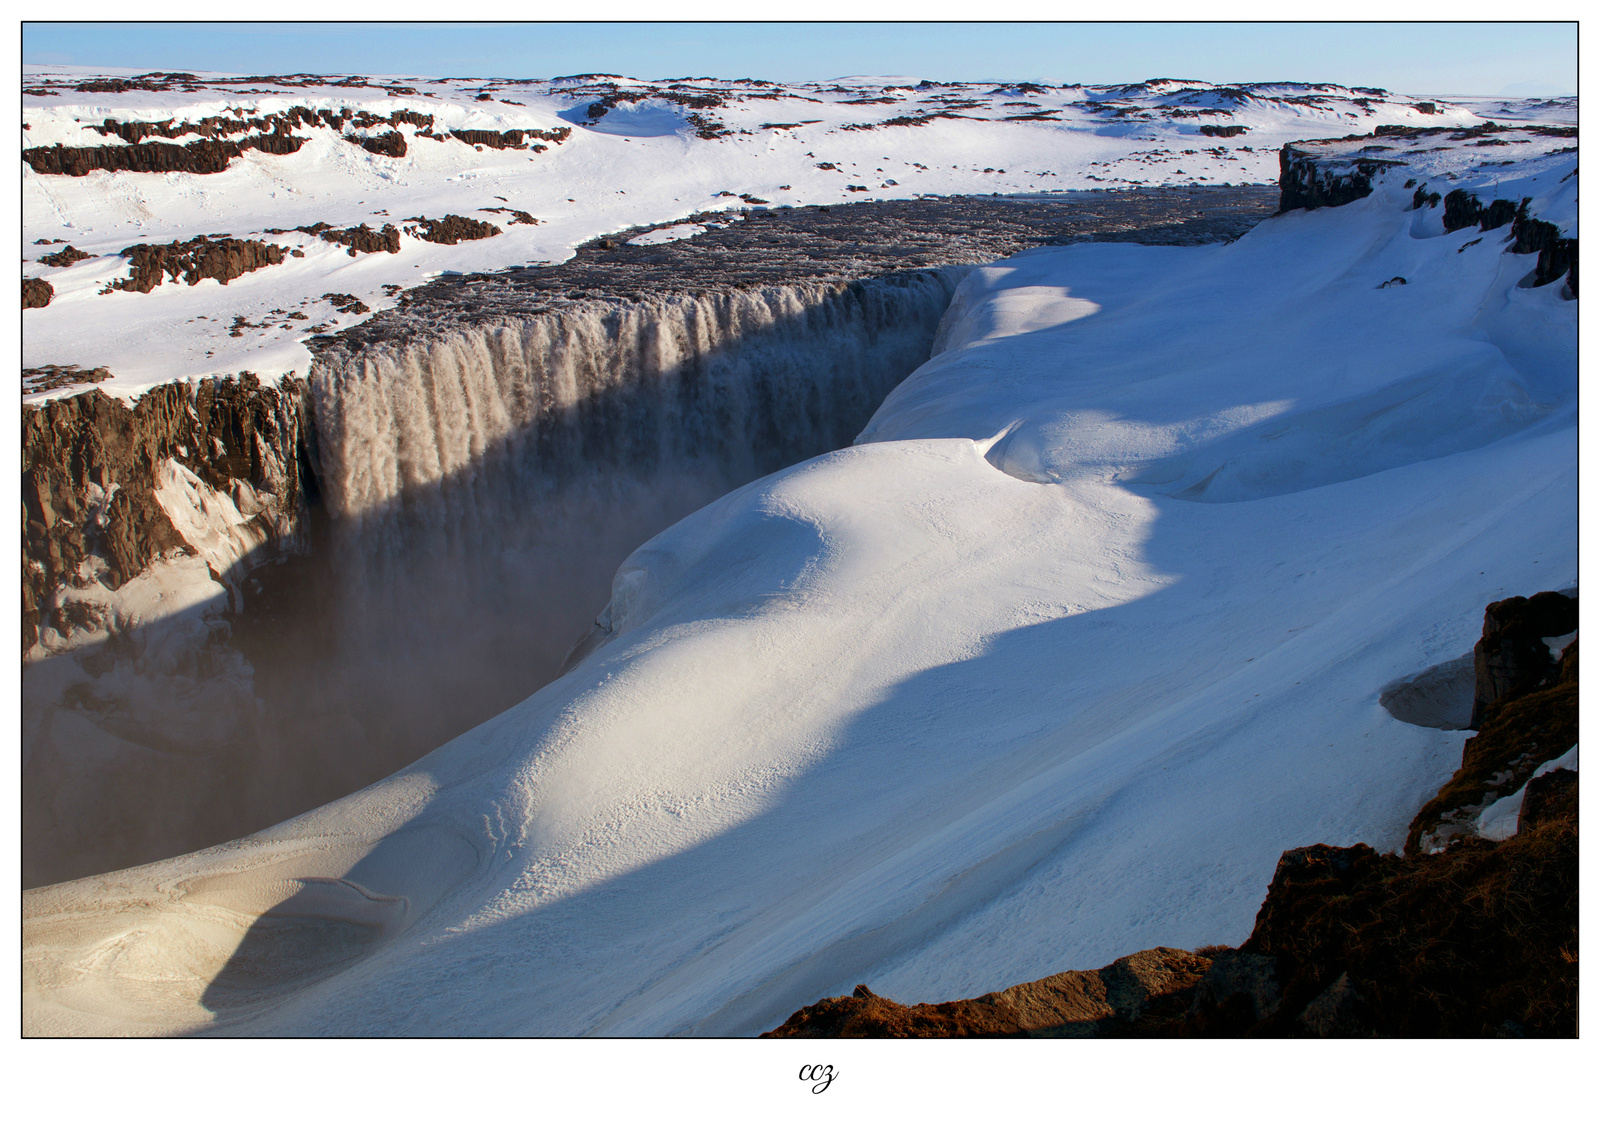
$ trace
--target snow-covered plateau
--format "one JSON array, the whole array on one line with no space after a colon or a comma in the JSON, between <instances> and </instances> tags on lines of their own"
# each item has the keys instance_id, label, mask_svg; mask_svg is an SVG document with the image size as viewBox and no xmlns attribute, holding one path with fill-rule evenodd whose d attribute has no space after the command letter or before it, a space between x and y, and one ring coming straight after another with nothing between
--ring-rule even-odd
<instances>
[{"instance_id":1,"label":"snow-covered plateau","mask_svg":"<svg viewBox=\"0 0 1600 1131\"><path fill-rule=\"evenodd\" d=\"M1219 84L1166 80L1107 87L974 84L866 77L787 85L751 80L684 79L649 82L601 74L537 81L65 71L29 65L24 72L23 273L51 287L54 296L24 317L25 388L43 396L103 368L100 388L127 396L160 381L248 370L266 379L309 371L311 338L348 327L431 276L564 261L586 240L629 229L634 242L681 238L703 212L726 224L756 209L945 195L1276 182L1279 147L1288 141L1369 132L1379 125L1471 125L1484 118L1575 121L1575 101L1477 106L1318 83ZM203 236L261 246L242 274L185 270L174 252L129 286L132 247L161 248ZM430 227L450 215L483 227ZM85 258L49 263L67 245Z\"/></svg>"},{"instance_id":2,"label":"snow-covered plateau","mask_svg":"<svg viewBox=\"0 0 1600 1131\"><path fill-rule=\"evenodd\" d=\"M652 300L715 340L761 326L764 361L687 365L719 389L759 369L762 396L692 405L656 377L689 363L579 303L567 339L489 326L330 365L311 382L318 423L362 440L320 457L324 505L387 546L426 526L456 561L523 496L495 498L482 470L541 430L527 372L546 364L573 414L614 380L551 342L633 343L654 391L607 401L599 423L681 413L686 448L615 456L638 480L706 458L708 439L802 419L821 438L836 426L795 390L797 326L909 356L913 325L938 325L931 356L897 385L842 362L816 387L883 400L854 442L734 488L637 546L614 572L608 603L559 678L394 775L264 831L202 851L24 893L24 1027L29 1034L750 1035L859 982L902 1002L954 999L1163 945L1189 948L1244 939L1283 849L1320 842L1399 848L1412 815L1458 764L1460 733L1399 721L1378 702L1383 689L1470 650L1488 601L1576 585L1577 350L1575 105L1478 108L1332 88L1151 82L1123 88L996 88L860 79L798 87L584 78L544 84L396 82L364 90L375 148L404 133L406 157L390 157L301 120L294 153L247 149L219 172L23 174L27 236L66 239L98 258L45 273L58 297L25 317L27 363L108 367L111 391L246 367L270 377L307 370L301 330L222 340L187 319L226 319L326 287L379 307L384 285L568 257L580 243L620 230L647 254L709 238L717 191L794 205L845 201L852 180L878 196L1093 188L1091 177L1203 185L1276 179L1321 198L1261 222L1235 241L1176 247L1100 241L1038 247L989 265L926 269L862 290L826 283ZM223 231L240 240L319 220L346 229L378 210L436 220L470 213L458 177L542 221L450 246L401 233L399 253L359 252L306 233L298 256L219 282L97 294L129 268L118 248ZM100 147L92 123L201 117L351 106L349 91L164 79L96 103L38 74L24 105L32 144ZM219 494L174 463L156 485L211 556L240 553L253 496ZM436 115L430 130L572 130L540 153L431 138L403 110ZM558 475L572 531L610 497ZM180 554L200 609L226 606L225 584ZM151 648L182 649L182 617L150 624ZM522 542L491 540L494 563L513 577ZM403 607L426 616L430 584L417 577Z\"/></svg>"}]
</instances>

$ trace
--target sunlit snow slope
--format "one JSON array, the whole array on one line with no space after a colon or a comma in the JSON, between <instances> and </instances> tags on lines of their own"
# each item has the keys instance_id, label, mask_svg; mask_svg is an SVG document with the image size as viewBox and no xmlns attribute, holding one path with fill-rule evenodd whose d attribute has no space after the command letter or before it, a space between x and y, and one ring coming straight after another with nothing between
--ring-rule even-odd
<instances>
[{"instance_id":1,"label":"sunlit snow slope","mask_svg":"<svg viewBox=\"0 0 1600 1131\"><path fill-rule=\"evenodd\" d=\"M104 73L30 66L24 76L23 273L54 288L51 302L24 314L24 365L109 369L103 389L128 396L159 381L249 370L265 378L309 370L308 339L349 326L397 301L397 293L443 272L471 272L566 260L579 244L606 233L650 229L628 238L679 239L729 210L937 195L1276 181L1278 148L1287 141L1369 132L1378 125L1466 125L1482 120L1471 108L1371 89L1296 83L1223 85L1165 79L1120 86L943 83L925 79L859 77L786 86L757 80L641 80L601 75L525 80ZM131 274L127 248L191 240L200 235L257 241L282 250L280 260L223 282L172 278L143 293L114 287ZM143 171L117 166L118 150L192 163L222 145L244 146L211 172ZM430 243L424 223L449 215L494 225L497 235ZM326 235L363 225L397 232L388 250L331 242ZM65 173L58 145L105 165ZM71 263L41 263L66 246L88 257Z\"/></svg>"},{"instance_id":2,"label":"sunlit snow slope","mask_svg":"<svg viewBox=\"0 0 1600 1131\"><path fill-rule=\"evenodd\" d=\"M1535 257L1506 254L1503 231L1442 233L1435 209L1414 210L1400 169L1359 202L1271 219L1234 244L1191 248L1098 244L1039 250L971 274L945 321L941 351L891 395L857 443L736 490L646 543L619 568L599 647L562 679L382 783L248 839L178 859L26 894L25 1026L30 1033L159 1033L209 1026L246 1033L750 1034L772 1027L799 1005L863 982L901 1001L944 1001L1162 944L1188 947L1243 939L1282 849L1319 841L1399 847L1410 816L1455 767L1461 736L1397 722L1377 702L1383 685L1469 650L1486 601L1575 583L1576 313L1559 284L1523 289Z\"/></svg>"}]
</instances>

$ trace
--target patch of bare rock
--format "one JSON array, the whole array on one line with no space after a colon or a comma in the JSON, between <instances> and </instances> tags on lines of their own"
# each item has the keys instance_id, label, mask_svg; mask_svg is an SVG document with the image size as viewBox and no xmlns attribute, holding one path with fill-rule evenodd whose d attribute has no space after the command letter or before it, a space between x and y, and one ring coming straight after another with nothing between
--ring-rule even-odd
<instances>
[{"instance_id":1,"label":"patch of bare rock","mask_svg":"<svg viewBox=\"0 0 1600 1131\"><path fill-rule=\"evenodd\" d=\"M197 120L125 121L108 118L92 129L104 136L114 136L128 144L100 146L41 146L24 149L23 158L36 174L85 176L94 171L219 173L245 152L252 149L279 156L296 153L309 138L301 131L327 129L374 154L400 159L408 153L408 142L398 127L409 126L415 136L500 149L525 149L538 153L565 140L572 132L566 126L553 130L451 130L447 134L433 132L435 116L401 108L385 116L352 108L314 110L304 106L293 106L281 112L256 116L239 109ZM79 86L78 90L166 89L162 87L129 86L118 80L96 86ZM198 140L175 143L171 140L190 137Z\"/></svg>"},{"instance_id":2,"label":"patch of bare rock","mask_svg":"<svg viewBox=\"0 0 1600 1131\"><path fill-rule=\"evenodd\" d=\"M117 588L149 566L160 554L186 545L154 495L163 462L175 459L215 490L227 493L275 539L288 535L298 523L303 503L300 447L306 410L304 383L287 378L278 386L264 386L247 373L240 378L169 384L150 390L131 407L97 390L23 409L24 562L23 567L23 651L33 647L46 623L65 633L74 625L75 608L54 602L59 587L86 581L85 571L100 570L109 588ZM94 377L71 371L72 383Z\"/></svg>"},{"instance_id":3,"label":"patch of bare rock","mask_svg":"<svg viewBox=\"0 0 1600 1131\"><path fill-rule=\"evenodd\" d=\"M202 279L213 278L224 284L249 272L282 262L292 249L262 241L198 236L190 240L158 245L141 244L125 248L120 254L131 260L131 274L126 278L109 284L106 293L113 289L148 293L169 279L175 282L180 279L192 287Z\"/></svg>"}]
</instances>

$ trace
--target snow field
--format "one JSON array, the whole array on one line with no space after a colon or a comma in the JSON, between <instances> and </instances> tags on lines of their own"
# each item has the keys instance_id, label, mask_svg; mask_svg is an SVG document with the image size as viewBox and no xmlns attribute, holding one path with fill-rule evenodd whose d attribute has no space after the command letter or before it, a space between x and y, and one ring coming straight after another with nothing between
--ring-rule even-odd
<instances>
[{"instance_id":1,"label":"snow field","mask_svg":"<svg viewBox=\"0 0 1600 1131\"><path fill-rule=\"evenodd\" d=\"M1456 767L1460 735L1398 722L1377 703L1381 688L1470 648L1488 600L1575 583L1576 302L1517 285L1533 261L1504 254L1501 233L1429 233L1393 174L1366 201L1271 219L1231 246L1171 248L1094 244L1038 251L971 273L956 296L936 356L891 394L855 445L742 487L646 542L617 571L604 643L558 681L383 782L253 837L187 857L27 893L25 1024L29 1032L171 1032L212 1023L238 1033L751 1034L858 982L908 1003L961 997L1159 945L1236 943L1245 936L1282 850L1319 841L1398 848L1412 812Z\"/></svg>"},{"instance_id":2,"label":"snow field","mask_svg":"<svg viewBox=\"0 0 1600 1131\"><path fill-rule=\"evenodd\" d=\"M468 273L567 260L578 245L605 233L675 222L703 211L956 194L1019 193L1175 184L1271 183L1278 177L1278 148L1287 141L1369 131L1378 125L1469 125L1481 120L1470 109L1441 102L1427 115L1407 96L1284 83L1236 88L1164 81L1127 87L1017 88L854 79L786 86L721 81L693 84L690 92L724 99L710 114L728 136L700 137L688 107L654 95L589 118L601 87L558 80L518 83L407 78L386 80L409 96L367 87L230 86L213 74L197 78L198 90L79 92L70 86L90 76L30 67L25 82L61 82L53 95L23 94L27 146L125 144L88 127L106 121L195 121L239 109L256 117L298 107L432 114L435 130L572 130L543 153L434 141L401 124L409 148L401 159L370 153L328 129L298 128L304 146L284 157L249 149L222 173L42 175L23 167L24 246L30 258L54 250L35 241L61 239L96 257L62 269L25 260L24 273L51 282L57 297L25 315L24 365L108 366L115 378L99 387L127 398L163 380L250 371L266 379L309 370L308 338L350 326L362 316L336 311L323 294L350 294L375 311L394 305L397 292L449 271ZM203 234L262 239L305 253L228 282L165 283L148 294L98 292L127 269L118 252L134 243L164 243ZM339 228L449 213L489 220L502 229L499 236L444 247L405 235L399 253L347 254L346 249L288 229L325 222ZM1248 132L1226 139L1201 134L1202 125L1242 125ZM645 93L666 87L618 77L616 89ZM497 207L531 212L538 225L515 223ZM354 133L388 133L387 123ZM1055 117L1009 120L1033 112Z\"/></svg>"}]
</instances>

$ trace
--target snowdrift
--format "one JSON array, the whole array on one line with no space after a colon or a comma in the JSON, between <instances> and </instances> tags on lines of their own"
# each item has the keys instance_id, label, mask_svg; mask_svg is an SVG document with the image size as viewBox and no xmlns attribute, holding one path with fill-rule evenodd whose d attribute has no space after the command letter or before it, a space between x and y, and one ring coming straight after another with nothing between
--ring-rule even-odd
<instances>
[{"instance_id":1,"label":"snowdrift","mask_svg":"<svg viewBox=\"0 0 1600 1131\"><path fill-rule=\"evenodd\" d=\"M1393 174L1355 204L1275 217L1233 244L1186 249L1097 243L1038 250L968 275L945 321L938 354L892 393L855 444L740 488L645 543L620 567L591 652L557 682L381 783L250 838L170 861L26 893L25 1028L31 1033L750 1035L777 1025L798 1005L866 983L897 1000L945 1001L1162 945L1191 948L1245 937L1283 848L1319 842L1399 847L1412 813L1453 771L1460 736L1398 721L1378 703L1386 685L1461 655L1478 636L1477 611L1492 599L1576 582L1576 308L1559 285L1521 288L1535 258L1505 253L1502 233L1437 230Z\"/></svg>"}]
</instances>

